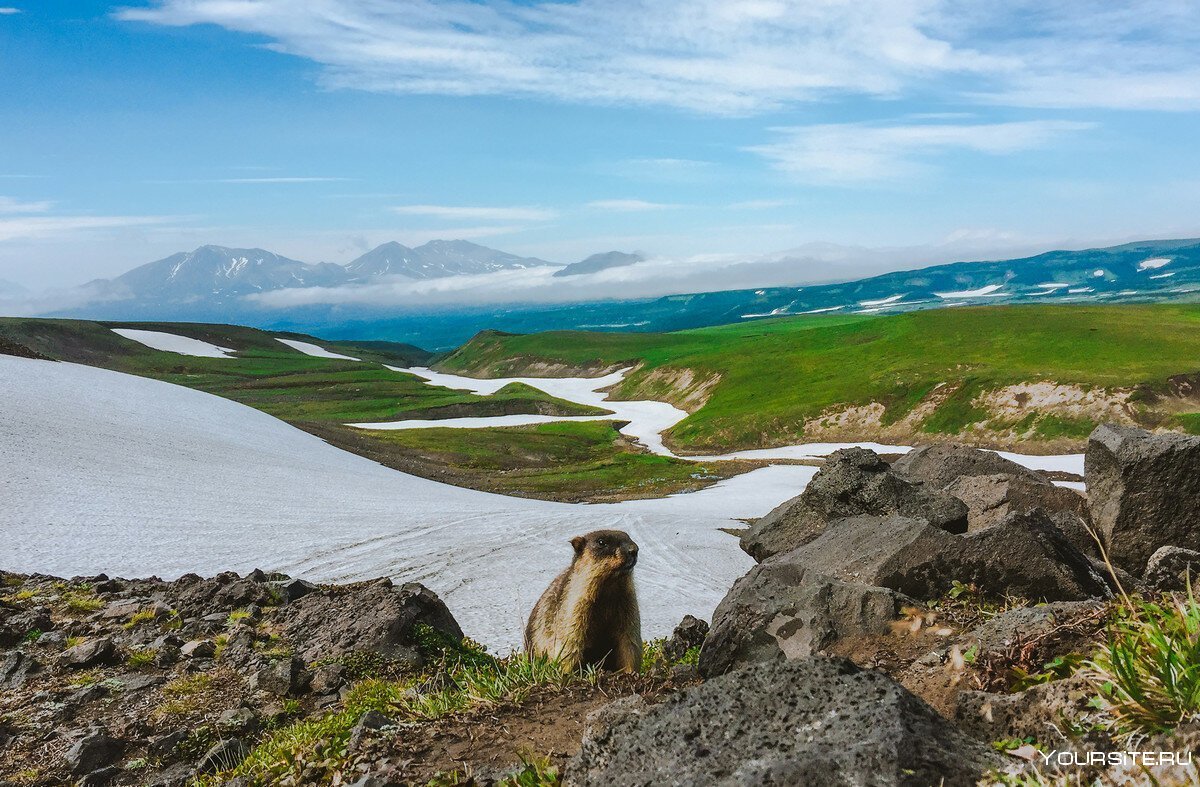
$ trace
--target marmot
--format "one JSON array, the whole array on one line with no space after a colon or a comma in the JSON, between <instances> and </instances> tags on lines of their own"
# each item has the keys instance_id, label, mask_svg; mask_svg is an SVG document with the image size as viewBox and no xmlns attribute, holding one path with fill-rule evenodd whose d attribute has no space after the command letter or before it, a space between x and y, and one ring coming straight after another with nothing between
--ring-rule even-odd
<instances>
[{"instance_id":1,"label":"marmot","mask_svg":"<svg viewBox=\"0 0 1200 787\"><path fill-rule=\"evenodd\" d=\"M632 578L632 570L637 561L638 547L624 531L600 530L570 539L575 553L570 566L552 581L533 609L525 630L525 649L528 654L558 660L566 671L593 664L615 671L636 672L640 670L642 649L640 615Z\"/></svg>"}]
</instances>

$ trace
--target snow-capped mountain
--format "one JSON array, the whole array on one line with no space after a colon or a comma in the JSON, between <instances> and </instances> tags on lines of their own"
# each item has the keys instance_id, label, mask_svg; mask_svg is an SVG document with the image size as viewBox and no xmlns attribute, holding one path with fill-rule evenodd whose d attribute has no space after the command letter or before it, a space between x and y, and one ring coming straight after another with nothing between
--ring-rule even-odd
<instances>
[{"instance_id":1,"label":"snow-capped mountain","mask_svg":"<svg viewBox=\"0 0 1200 787\"><path fill-rule=\"evenodd\" d=\"M134 269L114 279L92 282L114 299L159 302L188 303L215 301L281 289L336 286L367 283L378 277L395 275L418 279L425 279L555 265L544 260L520 257L465 241L434 240L413 249L391 241L379 246L344 266L331 263L305 263L261 249L246 249L207 245L190 252L181 252Z\"/></svg>"},{"instance_id":2,"label":"snow-capped mountain","mask_svg":"<svg viewBox=\"0 0 1200 787\"><path fill-rule=\"evenodd\" d=\"M348 264L346 268L353 281L380 275L400 275L417 279L427 279L458 275L483 274L510 269L521 269L556 265L541 259L521 257L462 240L434 240L413 249L395 242L386 243L366 253Z\"/></svg>"},{"instance_id":3,"label":"snow-capped mountain","mask_svg":"<svg viewBox=\"0 0 1200 787\"><path fill-rule=\"evenodd\" d=\"M143 265L103 284L116 297L125 296L136 299L184 302L237 296L292 287L335 286L346 283L349 277L344 267L329 263L309 264L291 259L260 249L244 249L207 245L190 252L181 252L160 260Z\"/></svg>"}]
</instances>

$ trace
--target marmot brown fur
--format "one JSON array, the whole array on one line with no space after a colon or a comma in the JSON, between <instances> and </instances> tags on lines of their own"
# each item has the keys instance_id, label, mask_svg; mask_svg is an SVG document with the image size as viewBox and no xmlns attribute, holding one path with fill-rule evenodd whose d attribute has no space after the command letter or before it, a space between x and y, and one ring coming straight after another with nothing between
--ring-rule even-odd
<instances>
[{"instance_id":1,"label":"marmot brown fur","mask_svg":"<svg viewBox=\"0 0 1200 787\"><path fill-rule=\"evenodd\" d=\"M525 649L528 654L558 660L566 671L593 664L615 671L636 672L640 669L642 649L640 615L631 573L637 559L638 547L624 531L600 530L570 539L575 553L570 566L553 581L539 599L530 616L525 631Z\"/></svg>"}]
</instances>

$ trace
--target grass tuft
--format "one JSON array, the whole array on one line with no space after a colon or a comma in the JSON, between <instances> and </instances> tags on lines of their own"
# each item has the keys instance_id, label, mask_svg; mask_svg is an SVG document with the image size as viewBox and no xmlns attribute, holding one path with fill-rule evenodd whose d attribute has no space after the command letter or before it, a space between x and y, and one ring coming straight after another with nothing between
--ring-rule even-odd
<instances>
[{"instance_id":1,"label":"grass tuft","mask_svg":"<svg viewBox=\"0 0 1200 787\"><path fill-rule=\"evenodd\" d=\"M1113 718L1116 730L1124 735L1170 731L1183 722L1200 719L1200 605L1189 587L1187 593L1168 597L1159 602L1131 599L1125 603L1118 618L1110 625L1107 645L1086 665L1101 691L1099 706Z\"/></svg>"}]
</instances>

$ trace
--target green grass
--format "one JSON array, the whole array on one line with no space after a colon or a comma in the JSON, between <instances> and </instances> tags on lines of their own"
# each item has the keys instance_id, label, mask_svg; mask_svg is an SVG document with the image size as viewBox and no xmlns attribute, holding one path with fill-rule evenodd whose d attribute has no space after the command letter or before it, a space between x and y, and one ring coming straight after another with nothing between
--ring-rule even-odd
<instances>
[{"instance_id":1,"label":"green grass","mask_svg":"<svg viewBox=\"0 0 1200 787\"><path fill-rule=\"evenodd\" d=\"M1185 722L1200 719L1200 604L1190 591L1184 596L1169 596L1161 602L1130 600L1124 609L1125 616L1110 626L1107 644L1088 665L1102 689L1101 708L1115 720L1117 731L1127 735L1166 732Z\"/></svg>"},{"instance_id":2,"label":"green grass","mask_svg":"<svg viewBox=\"0 0 1200 787\"><path fill-rule=\"evenodd\" d=\"M77 362L158 379L229 398L288 421L338 423L394 420L412 417L444 417L545 412L566 415L601 414L605 411L561 400L525 385L511 384L490 397L429 385L418 377L385 368L384 364L399 366L427 362L428 354L407 346L383 342L353 343L324 341L308 336L234 326L179 323L129 323L23 318L0 318L0 336L58 360ZM202 358L157 351L113 333L111 327L128 326L186 336L238 351L236 358ZM275 341L276 336L296 337L363 360L359 361L313 358Z\"/></svg>"},{"instance_id":3,"label":"green grass","mask_svg":"<svg viewBox=\"0 0 1200 787\"><path fill-rule=\"evenodd\" d=\"M314 718L294 723L267 735L241 764L231 771L200 781L203 785L216 784L234 777L244 777L253 785L290 783L302 774L324 782L349 775L349 742L352 729L362 714L375 709L402 724L433 720L468 711L521 702L539 687L563 688L576 683L594 684L598 677L596 671L564 672L557 663L516 654L503 659L462 659L445 673L439 689L420 692L411 690L422 681L420 677L396 681L375 679L362 680L351 688L339 709Z\"/></svg>"},{"instance_id":4,"label":"green grass","mask_svg":"<svg viewBox=\"0 0 1200 787\"><path fill-rule=\"evenodd\" d=\"M655 496L699 484L698 478L720 471L717 464L713 467L642 452L629 446L611 421L549 423L529 426L477 429L437 428L410 430L357 432L353 437L360 445L352 450L379 459L360 444L366 441L379 453L395 452L406 457L418 456L438 466L453 468L489 482L490 487L510 494L567 499L591 499L606 495L629 496Z\"/></svg>"},{"instance_id":5,"label":"green grass","mask_svg":"<svg viewBox=\"0 0 1200 787\"><path fill-rule=\"evenodd\" d=\"M720 375L705 405L670 431L673 442L688 449L705 450L788 443L803 437L803 423L830 409L880 402L888 408L885 420L898 421L939 382L963 387L919 427L926 432L953 433L986 417L972 402L976 392L1022 382L1045 380L1088 387L1162 387L1169 376L1196 371L1200 363L1200 307L1193 305L1085 306L1058 305L937 309L883 317L799 317L661 334L556 332L528 335L483 333L441 361L441 368L468 373L515 373L537 362L599 367L622 363L643 365L618 388L620 398L672 395L665 385L651 377L653 371L690 369L698 379ZM1048 434L1081 434L1084 424L1049 424L1042 428Z\"/></svg>"},{"instance_id":6,"label":"green grass","mask_svg":"<svg viewBox=\"0 0 1200 787\"><path fill-rule=\"evenodd\" d=\"M1178 427L1189 434L1200 435L1200 413L1189 413L1176 415L1176 423Z\"/></svg>"}]
</instances>

